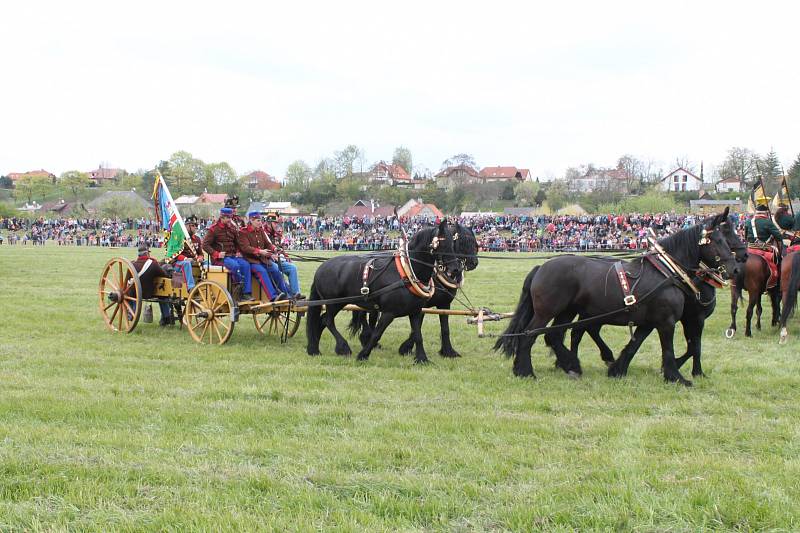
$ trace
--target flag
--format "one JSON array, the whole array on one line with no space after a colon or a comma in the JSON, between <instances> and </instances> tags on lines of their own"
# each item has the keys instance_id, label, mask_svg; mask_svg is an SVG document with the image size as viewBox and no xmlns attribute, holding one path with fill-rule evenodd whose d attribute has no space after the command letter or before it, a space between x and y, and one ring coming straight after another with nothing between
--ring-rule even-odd
<instances>
[{"instance_id":1,"label":"flag","mask_svg":"<svg viewBox=\"0 0 800 533\"><path fill-rule=\"evenodd\" d=\"M181 253L188 238L189 233L168 189L167 185L160 173L157 172L153 193L153 197L157 223L165 233L165 241L166 259L170 260Z\"/></svg>"},{"instance_id":2,"label":"flag","mask_svg":"<svg viewBox=\"0 0 800 533\"><path fill-rule=\"evenodd\" d=\"M781 184L777 192L772 200L772 208L773 212L777 211L777 210L781 205L785 205L787 207L791 207L791 200L785 176L782 176Z\"/></svg>"},{"instance_id":3,"label":"flag","mask_svg":"<svg viewBox=\"0 0 800 533\"><path fill-rule=\"evenodd\" d=\"M756 205L762 204L769 205L769 198L765 194L761 180L759 180L754 186L751 191L750 196L748 200L748 211L754 214L756 211Z\"/></svg>"}]
</instances>

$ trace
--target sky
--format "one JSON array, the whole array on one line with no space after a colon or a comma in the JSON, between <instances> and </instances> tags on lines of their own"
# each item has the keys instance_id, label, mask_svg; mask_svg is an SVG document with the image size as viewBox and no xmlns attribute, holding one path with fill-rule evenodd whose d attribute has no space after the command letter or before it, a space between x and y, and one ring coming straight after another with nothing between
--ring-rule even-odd
<instances>
[{"instance_id":1,"label":"sky","mask_svg":"<svg viewBox=\"0 0 800 533\"><path fill-rule=\"evenodd\" d=\"M54 173L97 168L99 164L131 170L150 168L182 149L207 162L228 161L241 175L258 168L281 178L292 161L302 159L311 165L352 143L362 148L368 161L390 160L396 146L409 147L416 165L437 171L445 159L460 152L472 154L479 166L504 165L530 169L539 178L562 177L566 168L583 164L612 167L620 155L631 154L669 170L676 158L705 163L706 172L723 161L729 147L743 146L764 154L773 148L787 168L800 152L800 41L796 33L800 3L784 1L608 1L488 2L452 1L225 2L179 1L97 2L32 1L3 3L0 9L0 174L43 168Z\"/></svg>"}]
</instances>

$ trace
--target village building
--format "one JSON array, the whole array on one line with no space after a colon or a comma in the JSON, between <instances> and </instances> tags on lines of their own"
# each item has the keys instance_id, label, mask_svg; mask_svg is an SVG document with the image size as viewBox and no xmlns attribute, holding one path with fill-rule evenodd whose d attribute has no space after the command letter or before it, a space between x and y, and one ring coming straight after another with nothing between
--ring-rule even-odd
<instances>
[{"instance_id":1,"label":"village building","mask_svg":"<svg viewBox=\"0 0 800 533\"><path fill-rule=\"evenodd\" d=\"M249 190L253 191L276 190L281 188L281 183L274 177L263 171L257 170L250 173L245 176L245 182Z\"/></svg>"},{"instance_id":2,"label":"village building","mask_svg":"<svg viewBox=\"0 0 800 533\"><path fill-rule=\"evenodd\" d=\"M716 192L720 193L735 192L741 192L745 191L745 183L741 178L737 177L729 177L719 181L715 184L715 188Z\"/></svg>"},{"instance_id":3,"label":"village building","mask_svg":"<svg viewBox=\"0 0 800 533\"><path fill-rule=\"evenodd\" d=\"M662 191L676 192L697 191L703 187L703 180L688 170L682 167L678 167L660 179L660 187Z\"/></svg>"}]
</instances>

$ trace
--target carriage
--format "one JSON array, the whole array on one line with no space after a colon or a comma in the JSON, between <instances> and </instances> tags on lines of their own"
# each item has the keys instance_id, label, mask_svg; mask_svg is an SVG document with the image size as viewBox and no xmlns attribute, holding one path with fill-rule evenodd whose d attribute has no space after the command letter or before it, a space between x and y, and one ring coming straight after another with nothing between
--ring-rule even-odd
<instances>
[{"instance_id":1,"label":"carriage","mask_svg":"<svg viewBox=\"0 0 800 533\"><path fill-rule=\"evenodd\" d=\"M253 283L253 301L237 303L233 297L234 285L231 274L222 266L193 265L193 274L198 283L189 292L182 277L177 270L171 278L156 278L152 297L145 299L139 277L132 262L124 258L117 257L108 261L101 274L98 292L100 312L108 328L113 331L130 333L135 329L141 316L144 302L169 304L175 309L181 327L185 326L189 333L196 342L203 344L224 344L229 340L241 315L252 315L255 327L261 334L279 336L282 343L296 334L306 309L296 307L291 299L271 302L258 283Z\"/></svg>"}]
</instances>

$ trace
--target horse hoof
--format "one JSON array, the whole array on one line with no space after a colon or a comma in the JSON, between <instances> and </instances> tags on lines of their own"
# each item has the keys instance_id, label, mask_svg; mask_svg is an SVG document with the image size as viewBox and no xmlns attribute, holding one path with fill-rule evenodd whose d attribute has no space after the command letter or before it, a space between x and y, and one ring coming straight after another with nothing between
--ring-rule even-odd
<instances>
[{"instance_id":1,"label":"horse hoof","mask_svg":"<svg viewBox=\"0 0 800 533\"><path fill-rule=\"evenodd\" d=\"M575 371L568 371L567 374L568 378L575 380L579 379L583 376L581 374Z\"/></svg>"},{"instance_id":2,"label":"horse hoof","mask_svg":"<svg viewBox=\"0 0 800 533\"><path fill-rule=\"evenodd\" d=\"M779 344L783 345L786 344L788 337L788 332L785 327L781 329L780 335Z\"/></svg>"},{"instance_id":3,"label":"horse hoof","mask_svg":"<svg viewBox=\"0 0 800 533\"><path fill-rule=\"evenodd\" d=\"M732 328L728 328L725 332L725 337L728 339L733 339L735 335L736 331L736 330Z\"/></svg>"},{"instance_id":4,"label":"horse hoof","mask_svg":"<svg viewBox=\"0 0 800 533\"><path fill-rule=\"evenodd\" d=\"M414 364L425 365L429 364L430 362L430 360L426 358L424 359L415 359Z\"/></svg>"},{"instance_id":5,"label":"horse hoof","mask_svg":"<svg viewBox=\"0 0 800 533\"><path fill-rule=\"evenodd\" d=\"M604 362L607 367L607 368L611 368L614 364L614 361L604 361Z\"/></svg>"}]
</instances>

